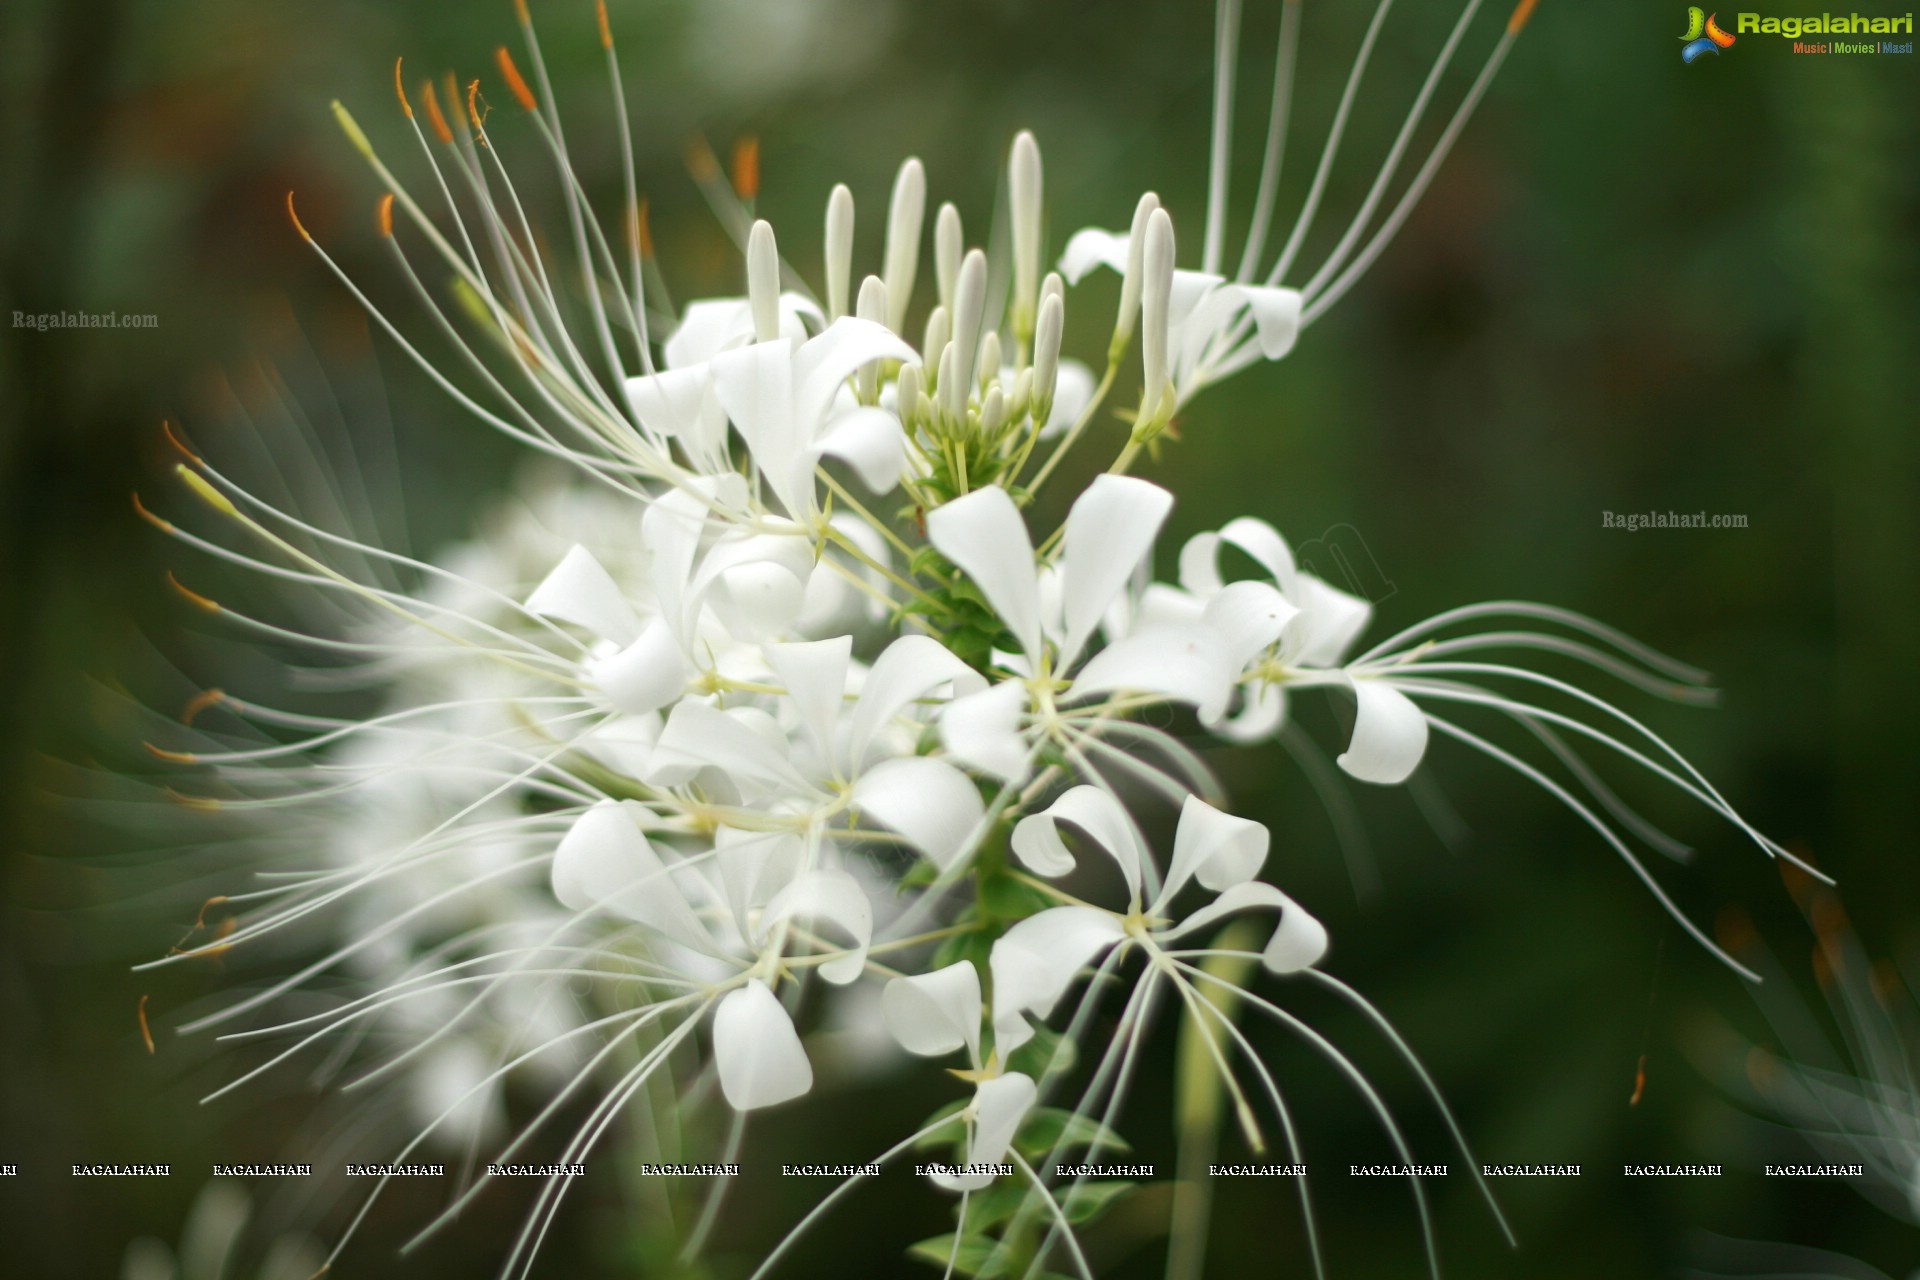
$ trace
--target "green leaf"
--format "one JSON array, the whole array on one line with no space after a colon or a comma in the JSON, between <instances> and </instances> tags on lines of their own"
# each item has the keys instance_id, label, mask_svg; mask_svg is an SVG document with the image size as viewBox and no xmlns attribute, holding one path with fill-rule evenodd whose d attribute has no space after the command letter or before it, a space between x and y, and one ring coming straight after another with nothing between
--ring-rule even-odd
<instances>
[{"instance_id":1,"label":"green leaf","mask_svg":"<svg viewBox=\"0 0 1920 1280\"><path fill-rule=\"evenodd\" d=\"M1031 1192L1025 1185L1001 1182L973 1194L969 1197L965 1226L966 1231L983 1233L1014 1216Z\"/></svg>"},{"instance_id":2,"label":"green leaf","mask_svg":"<svg viewBox=\"0 0 1920 1280\"><path fill-rule=\"evenodd\" d=\"M1031 1112L1016 1140L1016 1148L1031 1159L1041 1158L1057 1147L1061 1152L1090 1147L1098 1140L1103 1150L1125 1153L1131 1150L1130 1145L1113 1130L1097 1120L1058 1108L1040 1106Z\"/></svg>"},{"instance_id":3,"label":"green leaf","mask_svg":"<svg viewBox=\"0 0 1920 1280\"><path fill-rule=\"evenodd\" d=\"M1007 1057L1007 1068L1039 1081L1071 1071L1077 1063L1077 1047L1060 1033L1042 1025L1035 1027L1032 1038Z\"/></svg>"},{"instance_id":4,"label":"green leaf","mask_svg":"<svg viewBox=\"0 0 1920 1280\"><path fill-rule=\"evenodd\" d=\"M1004 1252L994 1260L995 1241L985 1236L971 1235L961 1237L956 1255L954 1233L949 1233L919 1241L908 1248L908 1256L945 1270L951 1257L954 1261L954 1270L957 1274L986 1280L1005 1275L1010 1256Z\"/></svg>"},{"instance_id":5,"label":"green leaf","mask_svg":"<svg viewBox=\"0 0 1920 1280\"><path fill-rule=\"evenodd\" d=\"M1069 1222L1078 1225L1092 1222L1138 1186L1135 1182L1121 1180L1100 1180L1084 1182L1071 1190L1062 1205L1062 1212Z\"/></svg>"},{"instance_id":6,"label":"green leaf","mask_svg":"<svg viewBox=\"0 0 1920 1280\"><path fill-rule=\"evenodd\" d=\"M978 889L978 902L988 915L1003 920L1021 920L1057 904L1044 893L1007 875L982 876Z\"/></svg>"}]
</instances>

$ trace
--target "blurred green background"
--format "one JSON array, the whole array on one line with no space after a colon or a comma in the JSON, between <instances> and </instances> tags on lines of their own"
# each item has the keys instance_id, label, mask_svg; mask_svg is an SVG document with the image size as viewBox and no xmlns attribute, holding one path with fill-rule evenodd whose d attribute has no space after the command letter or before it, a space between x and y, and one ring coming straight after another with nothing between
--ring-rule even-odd
<instances>
[{"instance_id":1,"label":"blurred green background","mask_svg":"<svg viewBox=\"0 0 1920 1280\"><path fill-rule=\"evenodd\" d=\"M1920 945L1915 793L1920 480L1911 379L1920 356L1918 66L1911 58L1797 58L1760 36L1689 68L1677 58L1680 6L1545 4L1426 201L1378 269L1286 359L1201 397L1157 472L1180 496L1174 539L1248 512L1301 541L1350 525L1380 567L1378 627L1393 629L1475 599L1532 598L1592 613L1717 674L1724 705L1704 712L1620 698L1683 748L1757 825L1832 870L1870 947L1911 961ZM147 1056L133 1014L146 993L157 1018L219 989L218 975L132 975L191 923L192 907L163 892L171 832L114 822L96 765L137 756L112 689L171 711L225 650L163 582L186 554L133 518L126 494L165 488L164 417L216 452L261 360L346 418L391 416L416 547L458 537L516 460L376 338L284 220L284 192L298 189L304 221L379 298L398 298L370 227L376 186L330 121L328 100L344 99L391 155L411 149L391 100L391 62L491 76L492 46L516 36L510 5L199 0L10 0L0 18L0 310L154 313L154 330L0 332L0 778L0 1160L25 1166L0 1188L9 1275L111 1276L130 1237L174 1238L208 1160L271 1155L328 1120L297 1078L202 1109L193 1101L231 1068L169 1035ZM1449 848L1401 789L1358 794L1382 888L1356 895L1326 814L1280 750L1219 761L1243 810L1276 828L1271 874L1330 923L1333 971L1371 995L1427 1060L1486 1160L1584 1162L1584 1179L1500 1186L1523 1247L1510 1254L1460 1176L1436 1189L1443 1256L1456 1277L1675 1275L1708 1232L1839 1248L1902 1275L1920 1239L1837 1187L1763 1181L1742 1170L1799 1153L1740 1114L1709 1075L1731 1028L1766 1040L1748 991L1681 935L1602 843L1514 776L1438 744L1430 771L1467 829ZM1052 243L1084 224L1123 226L1139 189L1159 190L1195 249L1203 194L1212 25L1203 5L996 0L612 0L654 229L678 299L737 288L732 258L683 171L688 135L761 137L766 215L803 271L817 271L819 216L832 181L848 181L861 205L858 263L877 262L880 213L898 159L915 152L982 239L1011 132L1030 126L1045 149ZM1810 938L1767 862L1699 808L1635 782L1626 794L1700 855L1665 881L1698 920L1739 902L1803 986ZM1411 4L1389 24L1307 262L1345 225L1457 8ZM944 1205L903 1177L861 1194L801 1254L789 1275L908 1275L902 1245L944 1229ZM619 175L591 3L535 3L578 164L596 197L616 198ZM753 1154L864 1159L939 1102L929 1092L839 1095L768 1118ZM1331 1176L1314 1185L1334 1276L1417 1275L1416 1223L1405 1195ZM1283 217L1298 198L1370 7L1355 0L1309 0ZM1220 1191L1210 1274L1307 1274L1290 1192L1252 1183ZM426 1203L382 1207L342 1273L484 1275L518 1213L502 1195L406 1268L392 1251ZM544 1275L631 1276L634 1227L610 1181L579 1193L541 1266ZM1327 1069L1275 1048L1322 1165L1386 1156L1360 1104ZM1249 0L1235 190L1252 192L1277 2ZM1318 1022L1359 1056L1435 1161L1448 1155L1414 1083L1349 1015L1325 1007ZM752 1258L803 1210L804 1187L749 1178L727 1222L725 1251ZM1151 1203L1096 1232L1093 1253L1112 1276L1160 1274ZM1603 510L1742 513L1746 530L1603 529ZM1167 1167L1164 1067L1144 1077L1126 1130ZM1067 344L1090 361L1104 342L1111 281L1075 293ZM66 1162L170 1158L171 1181L70 1181ZM1718 1182L1622 1180L1623 1160L1739 1165ZM1488 11L1442 96L1459 93L1506 14ZM1334 711L1303 701L1300 718L1324 745L1339 740ZM325 1237L349 1206L320 1197L310 1222ZM1643 1053L1645 1098L1627 1106Z\"/></svg>"}]
</instances>

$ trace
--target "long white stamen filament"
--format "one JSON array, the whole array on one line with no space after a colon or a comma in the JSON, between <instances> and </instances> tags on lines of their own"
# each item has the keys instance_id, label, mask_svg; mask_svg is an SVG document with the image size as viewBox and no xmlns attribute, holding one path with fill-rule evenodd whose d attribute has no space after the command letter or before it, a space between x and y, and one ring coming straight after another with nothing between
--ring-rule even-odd
<instances>
[{"instance_id":1,"label":"long white stamen filament","mask_svg":"<svg viewBox=\"0 0 1920 1280\"><path fill-rule=\"evenodd\" d=\"M1218 275L1224 248L1231 160L1234 102L1241 6L1239 0L1216 0L1213 103L1210 137L1208 190L1202 259L1202 272Z\"/></svg>"},{"instance_id":2,"label":"long white stamen filament","mask_svg":"<svg viewBox=\"0 0 1920 1280\"><path fill-rule=\"evenodd\" d=\"M1243 283L1254 279L1263 254L1281 176L1290 117L1303 0L1283 0L1280 31L1277 41L1272 96L1256 200L1236 280Z\"/></svg>"},{"instance_id":3,"label":"long white stamen filament","mask_svg":"<svg viewBox=\"0 0 1920 1280\"><path fill-rule=\"evenodd\" d=\"M1283 282L1311 227L1331 176L1331 172L1362 80L1380 31L1394 0L1380 0L1366 31L1338 104L1313 180L1291 233L1277 261L1266 277L1266 285L1277 286Z\"/></svg>"},{"instance_id":4,"label":"long white stamen filament","mask_svg":"<svg viewBox=\"0 0 1920 1280\"><path fill-rule=\"evenodd\" d=\"M1360 238L1385 194L1441 80L1480 6L1482 0L1469 0L1424 81L1376 177L1342 237L1326 260L1302 288L1303 295L1312 296L1345 264L1348 255Z\"/></svg>"}]
</instances>

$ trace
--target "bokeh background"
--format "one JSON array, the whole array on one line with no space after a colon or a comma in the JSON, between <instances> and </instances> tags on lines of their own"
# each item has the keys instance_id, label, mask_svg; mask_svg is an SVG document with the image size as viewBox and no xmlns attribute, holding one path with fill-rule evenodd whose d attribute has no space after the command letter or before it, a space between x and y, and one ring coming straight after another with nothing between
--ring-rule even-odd
<instances>
[{"instance_id":1,"label":"bokeh background","mask_svg":"<svg viewBox=\"0 0 1920 1280\"><path fill-rule=\"evenodd\" d=\"M1374 274L1280 365L1258 368L1197 401L1157 473L1181 494L1175 537L1251 512L1302 542L1338 528L1370 552L1383 628L1477 599L1534 598L1595 614L1714 672L1727 693L1713 712L1624 701L1689 753L1756 824L1833 871L1869 948L1911 963L1920 952L1914 726L1920 714L1920 435L1916 430L1919 65L1910 58L1797 58L1760 36L1691 68L1678 59L1679 6L1545 4L1425 203ZM164 1032L165 1015L219 989L221 974L134 975L193 921L167 883L177 831L116 799L110 769L136 758L126 699L170 707L229 649L163 582L185 554L133 518L128 491L165 488L164 417L216 452L268 366L329 431L392 428L415 547L459 537L517 461L375 337L284 220L285 191L345 265L393 298L369 219L377 189L328 116L335 96L403 155L390 63L489 75L493 45L516 37L510 5L209 0L10 0L0 17L0 310L154 313L154 330L0 332L0 1154L25 1172L0 1184L8 1274L111 1277L131 1237L175 1238L209 1160L273 1155L329 1119L295 1079L204 1109L193 1102L224 1068ZM1761 1181L1750 1169L1799 1150L1743 1113L1722 1075L1743 1036L1769 1041L1749 990L1684 938L1600 841L1513 776L1439 745L1428 773L1460 823L1430 822L1403 790L1358 794L1379 887L1353 874L1322 806L1279 750L1221 762L1246 812L1276 827L1275 875L1331 924L1334 971L1371 995L1427 1060L1485 1159L1585 1163L1586 1178L1501 1186L1523 1248L1509 1253L1460 1176L1436 1189L1443 1254L1453 1276L1660 1277L1712 1256L1706 1233L1838 1248L1898 1276L1920 1259L1920 1237L1836 1186ZM612 0L656 236L679 298L736 287L734 261L684 172L686 138L761 137L764 212L790 245L813 246L830 183L848 181L861 206L860 261L877 261L879 210L898 159L916 152L980 237L1012 131L1032 127L1046 152L1050 235L1123 222L1147 185L1197 229L1203 192L1212 24L1203 8L1138 0ZM1629 794L1700 855L1667 883L1699 920L1740 903L1810 1006L1809 933L1770 865L1700 809L1639 783ZM1389 24L1314 243L1325 248L1357 201L1455 12L1454 5L1410 5ZM901 1245L943 1229L943 1207L905 1178L863 1193L803 1251L791 1275L911 1275ZM596 196L614 197L619 177L590 3L535 3L578 163ZM1404 1194L1331 1176L1315 1183L1333 1275L1417 1275L1416 1222ZM935 1105L939 1096L840 1095L769 1118L754 1154L862 1158ZM1309 3L1286 207L1298 197L1370 7L1355 0ZM517 1214L502 1197L404 1266L392 1250L424 1202L381 1211L345 1273L484 1275ZM1281 1188L1248 1184L1220 1192L1210 1275L1305 1266L1298 1223ZM644 1275L634 1220L610 1182L577 1195L543 1264L547 1276ZM1276 1049L1322 1164L1386 1156L1359 1103L1329 1071ZM1321 1024L1358 1054L1433 1160L1448 1158L1415 1084L1348 1014L1321 1008ZM1251 193L1277 2L1249 0L1236 190ZM752 1258L801 1211L804 1187L750 1178L729 1215L723 1252ZM1160 1274L1154 1200L1094 1233L1104 1274ZM1742 530L1606 530L1603 510L1744 514ZM170 1181L85 1183L63 1175L74 1159L172 1160ZM1128 1130L1164 1165L1165 1068L1144 1077ZM1103 342L1111 282L1076 294L1068 343L1091 361ZM262 1199L260 1239L300 1217L326 1236L347 1206L320 1193L306 1206ZM1725 1162L1717 1182L1622 1180L1622 1161ZM1506 15L1488 11L1449 83L1457 95ZM160 1054L143 1051L134 1012L144 994L162 1027ZM1323 744L1339 739L1334 713L1312 705L1303 718Z\"/></svg>"}]
</instances>

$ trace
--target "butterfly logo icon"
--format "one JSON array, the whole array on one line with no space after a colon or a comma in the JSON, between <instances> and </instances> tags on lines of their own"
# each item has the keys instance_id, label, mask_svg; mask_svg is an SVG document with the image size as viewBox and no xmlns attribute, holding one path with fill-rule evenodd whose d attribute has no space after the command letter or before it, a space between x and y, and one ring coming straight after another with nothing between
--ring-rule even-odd
<instances>
[{"instance_id":1,"label":"butterfly logo icon","mask_svg":"<svg viewBox=\"0 0 1920 1280\"><path fill-rule=\"evenodd\" d=\"M1717 55L1718 51L1733 44L1736 38L1717 25L1717 14L1710 15L1697 5L1687 9L1687 29L1679 38L1684 42L1681 55L1685 63L1690 64L1705 54L1712 53Z\"/></svg>"}]
</instances>

